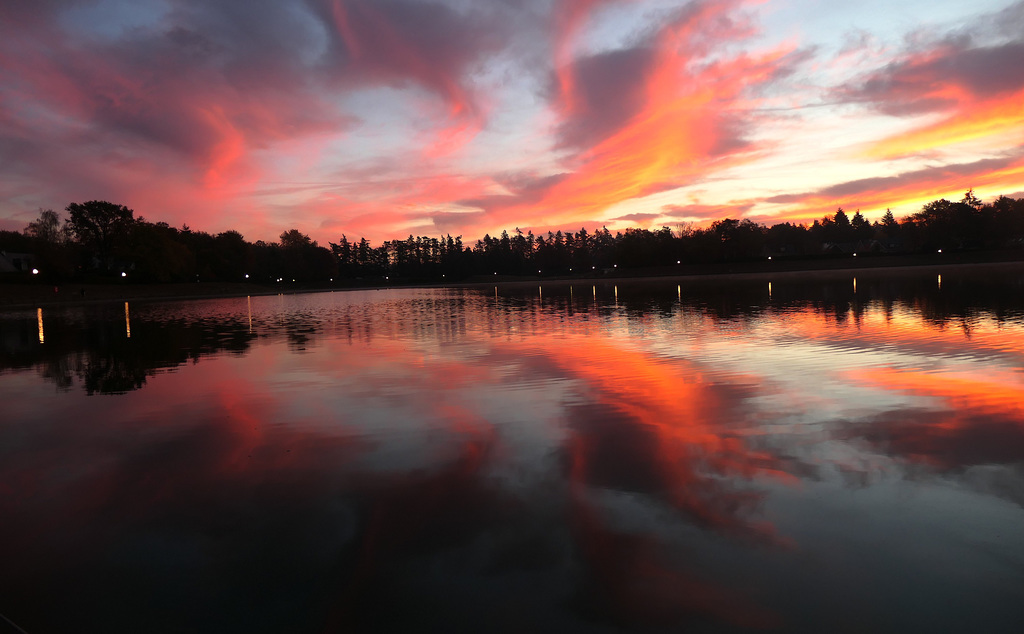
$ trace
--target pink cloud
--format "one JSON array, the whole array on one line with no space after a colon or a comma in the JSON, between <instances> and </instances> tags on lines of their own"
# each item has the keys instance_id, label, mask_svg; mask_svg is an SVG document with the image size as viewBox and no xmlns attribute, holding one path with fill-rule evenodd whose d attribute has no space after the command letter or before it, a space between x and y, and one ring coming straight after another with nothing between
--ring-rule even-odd
<instances>
[{"instance_id":1,"label":"pink cloud","mask_svg":"<svg viewBox=\"0 0 1024 634\"><path fill-rule=\"evenodd\" d=\"M490 16L480 13L462 15L441 3L416 3L405 0L369 2L365 0L331 0L330 7L336 33L346 53L344 63L336 65L342 77L351 77L353 81L370 83L413 82L441 98L446 109L444 122L424 151L425 155L435 157L451 153L473 138L484 125L485 109L468 82L467 73L483 53L495 50L503 44L498 28Z\"/></svg>"},{"instance_id":2,"label":"pink cloud","mask_svg":"<svg viewBox=\"0 0 1024 634\"><path fill-rule=\"evenodd\" d=\"M487 26L485 14L462 15L442 4L339 2L324 3L348 18L355 30L340 39L349 47L344 51L329 49L311 60L303 57L306 41L314 37L287 8L260 5L242 11L230 3L191 6L184 3L151 29L127 32L117 37L98 37L62 28L58 12L6 10L0 51L5 89L0 98L0 149L7 150L11 177L1 184L6 199L31 201L58 209L71 201L94 197L124 201L146 217L211 229L238 228L249 234L249 208L262 204L250 197L278 174L273 163L288 156L296 140L342 138L358 120L343 109L339 98L358 88L412 82L439 96L446 107L434 139L419 151L426 157L452 152L475 135L483 123L484 110L462 77L482 53L500 44L500 38L483 33L455 39L453 33ZM226 206L235 209L231 218L243 220L241 227L222 226Z\"/></svg>"},{"instance_id":3,"label":"pink cloud","mask_svg":"<svg viewBox=\"0 0 1024 634\"><path fill-rule=\"evenodd\" d=\"M700 180L715 170L744 161L751 148L744 135L751 125L750 110L757 102L754 91L790 71L792 48L787 46L756 55L741 54L731 57L709 59L710 40L723 41L749 36L749 26L727 18L736 3L704 3L693 5L657 33L652 41L634 50L596 56L579 63L621 68L621 72L577 74L573 84L579 95L570 101L579 104L610 102L590 97L588 83L610 82L605 93L623 95L607 114L597 116L581 107L576 116L571 113L561 127L567 139L592 141L572 158L573 170L556 180L539 195L534 192L523 198L492 199L485 203L492 226L558 224L580 217L594 217L615 204Z\"/></svg>"},{"instance_id":4,"label":"pink cloud","mask_svg":"<svg viewBox=\"0 0 1024 634\"><path fill-rule=\"evenodd\" d=\"M146 23L101 23L94 2L67 0L60 3L7 3L0 8L0 226L24 227L40 207L62 208L73 200L106 199L125 204L150 219L216 232L235 228L251 239L272 239L295 227L322 242L363 233L376 242L417 234L453 233L469 240L502 230L647 225L662 217L711 218L715 210L732 217L748 214L759 200L701 200L699 207L642 209L631 201L707 180L718 172L789 150L764 132L775 116L800 118L799 110L769 114L765 107L796 71L813 68L813 46L758 44L757 1L687 2L674 9L635 0L510 0L482 3L447 0L306 0L298 4L176 0L153 10ZM1021 46L1018 12L999 16L1002 30L987 26L993 36L917 37L894 59L883 41L866 60L875 66L830 96L894 116L938 114L931 123L908 126L853 159L860 160L929 153L958 141L982 141L1004 158L1024 133ZM899 205L893 197L949 190L942 183L907 173L824 187L810 182L789 195L794 215L816 215L844 196L867 208ZM976 163L966 185L1020 191L1019 172L1000 164ZM610 16L625 18L613 42L594 41L609 30ZM981 32L976 19L965 22L961 32ZM858 47L877 42L863 34Z\"/></svg>"}]
</instances>

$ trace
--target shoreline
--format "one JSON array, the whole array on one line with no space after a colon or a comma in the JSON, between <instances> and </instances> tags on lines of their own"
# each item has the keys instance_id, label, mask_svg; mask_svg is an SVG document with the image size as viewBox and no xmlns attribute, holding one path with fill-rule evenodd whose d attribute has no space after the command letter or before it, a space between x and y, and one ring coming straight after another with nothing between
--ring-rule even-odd
<instances>
[{"instance_id":1,"label":"shoreline","mask_svg":"<svg viewBox=\"0 0 1024 634\"><path fill-rule=\"evenodd\" d=\"M1024 259L966 262L951 258L945 262L928 262L869 264L870 259L866 258L856 266L835 266L798 268L791 265L769 271L764 263L759 263L756 270L729 270L728 266L718 267L726 270L718 272L643 273L612 276L549 277L527 278L512 276L497 276L493 281L479 278L444 284L437 283L352 286L344 285L277 288L253 283L228 283L222 282L155 284L68 284L53 286L35 283L0 283L0 311L63 306L70 307L129 301L144 302L179 301L346 291L427 288L481 288L498 286L521 287L549 284L562 286L580 283L595 284L638 284L660 282L710 283L732 281L771 281L789 279L824 281L856 275L879 275L935 273L970 270L984 272L1024 271Z\"/></svg>"}]
</instances>

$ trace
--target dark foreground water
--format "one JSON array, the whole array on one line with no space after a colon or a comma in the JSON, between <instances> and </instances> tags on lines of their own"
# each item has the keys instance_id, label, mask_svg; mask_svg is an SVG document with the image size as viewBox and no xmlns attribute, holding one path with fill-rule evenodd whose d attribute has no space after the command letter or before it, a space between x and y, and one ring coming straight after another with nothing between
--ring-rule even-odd
<instances>
[{"instance_id":1,"label":"dark foreground water","mask_svg":"<svg viewBox=\"0 0 1024 634\"><path fill-rule=\"evenodd\" d=\"M953 271L808 281L590 283L475 289L389 290L0 312L0 612L27 632L616 632L620 631L1019 632L1024 613L1024 272L981 275Z\"/></svg>"}]
</instances>

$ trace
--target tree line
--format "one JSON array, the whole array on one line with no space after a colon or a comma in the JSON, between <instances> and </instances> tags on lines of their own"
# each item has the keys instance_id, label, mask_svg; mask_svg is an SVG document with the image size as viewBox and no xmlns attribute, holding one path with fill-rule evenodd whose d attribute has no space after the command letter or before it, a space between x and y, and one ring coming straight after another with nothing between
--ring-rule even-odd
<instances>
[{"instance_id":1,"label":"tree line","mask_svg":"<svg viewBox=\"0 0 1024 634\"><path fill-rule=\"evenodd\" d=\"M746 219L722 219L702 228L689 225L654 230L634 228L612 234L607 228L537 234L516 229L496 237L487 235L468 246L460 236L411 236L374 246L364 238L350 241L346 235L324 247L296 229L283 232L277 242L247 241L237 230L214 234L147 220L123 205L101 201L68 204L66 219L53 210L45 210L21 232L0 230L0 250L31 254L42 276L49 281L87 281L119 276L143 282L230 281L319 283L345 280L354 282L459 280L482 275L550 276L583 275L633 268L752 261L767 258L810 258L830 255L1012 249L1024 248L1024 200L1001 196L991 203L982 203L970 189L960 201L936 200L925 204L920 211L897 220L889 209L879 221L869 222L858 210L851 216L841 208L809 225L785 222L769 226Z\"/></svg>"}]
</instances>

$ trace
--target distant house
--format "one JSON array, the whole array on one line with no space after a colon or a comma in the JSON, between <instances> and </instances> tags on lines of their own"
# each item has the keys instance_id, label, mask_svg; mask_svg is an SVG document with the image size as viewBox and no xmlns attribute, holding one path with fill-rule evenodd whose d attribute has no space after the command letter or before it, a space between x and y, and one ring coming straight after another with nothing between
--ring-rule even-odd
<instances>
[{"instance_id":1,"label":"distant house","mask_svg":"<svg viewBox=\"0 0 1024 634\"><path fill-rule=\"evenodd\" d=\"M30 272L35 266L35 255L24 253L16 253L4 251L0 251L0 273L7 273Z\"/></svg>"},{"instance_id":2,"label":"distant house","mask_svg":"<svg viewBox=\"0 0 1024 634\"><path fill-rule=\"evenodd\" d=\"M883 251L882 245L875 239L866 240L839 242L827 242L822 245L822 252L828 254L842 254L851 255L859 253L878 253Z\"/></svg>"},{"instance_id":3,"label":"distant house","mask_svg":"<svg viewBox=\"0 0 1024 634\"><path fill-rule=\"evenodd\" d=\"M821 251L826 254L851 254L856 252L856 242L824 242Z\"/></svg>"},{"instance_id":4,"label":"distant house","mask_svg":"<svg viewBox=\"0 0 1024 634\"><path fill-rule=\"evenodd\" d=\"M907 245L903 239L892 237L884 237L882 240L878 241L878 248L879 252L886 254L903 253L908 251Z\"/></svg>"}]
</instances>

